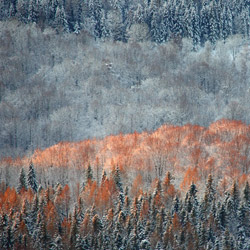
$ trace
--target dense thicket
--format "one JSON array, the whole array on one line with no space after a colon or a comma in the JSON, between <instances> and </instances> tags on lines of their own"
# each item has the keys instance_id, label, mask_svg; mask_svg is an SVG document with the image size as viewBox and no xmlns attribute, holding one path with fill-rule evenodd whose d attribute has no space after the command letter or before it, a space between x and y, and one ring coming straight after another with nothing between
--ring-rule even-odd
<instances>
[{"instance_id":1,"label":"dense thicket","mask_svg":"<svg viewBox=\"0 0 250 250\"><path fill-rule=\"evenodd\" d=\"M40 147L48 147L60 141L73 141L119 133L130 133L135 131L153 130L165 123L181 125L187 123L198 124L207 126L212 122L221 118L236 119L249 123L250 119L249 108L250 51L247 41L237 36L231 37L224 42L217 42L215 47L208 43L196 52L192 51L193 46L191 41L186 39L155 45L150 42L131 42L125 43L108 41L104 42L96 41L85 33L75 34L58 34L52 29L41 30L36 24L24 24L14 21L0 22L0 156L17 156Z\"/></svg>"},{"instance_id":2,"label":"dense thicket","mask_svg":"<svg viewBox=\"0 0 250 250\"><path fill-rule=\"evenodd\" d=\"M207 41L214 43L219 39L225 39L233 34L240 34L245 37L249 37L250 17L250 2L245 0L230 1L220 0L200 0L196 1L182 0L139 0L135 1L129 0L89 0L85 1L75 0L69 0L65 1L59 0L31 0L27 1L21 0L6 1L1 1L0 10L0 16L2 20L12 18L16 18L26 23L32 22L38 23L41 27L51 26L59 30L70 31L78 33L82 30L87 31L96 38L112 38L113 40L126 42L131 37L137 40L144 40L148 39L159 43L167 41L172 38L180 39L185 37L192 39L194 46L205 43Z\"/></svg>"},{"instance_id":3,"label":"dense thicket","mask_svg":"<svg viewBox=\"0 0 250 250\"><path fill-rule=\"evenodd\" d=\"M77 190L77 196L72 199L71 191L67 185L63 186L59 184L54 188L49 186L45 189L40 187L37 192L25 186L17 193L15 188L6 187L4 183L1 184L0 197L0 249L50 249L105 250L109 249L116 250L159 250L164 249L185 250L204 250L208 249L223 250L248 250L250 245L250 191L248 181L240 189L237 182L231 183L231 188L222 195L216 189L210 174L206 183L205 192L201 192L194 183L191 184L186 194L181 193L172 186L172 174L167 173L163 182L156 180L152 188L145 192L141 190L136 193L124 186L123 179L120 171L118 167L108 176L104 173L99 185L88 174L83 188Z\"/></svg>"}]
</instances>

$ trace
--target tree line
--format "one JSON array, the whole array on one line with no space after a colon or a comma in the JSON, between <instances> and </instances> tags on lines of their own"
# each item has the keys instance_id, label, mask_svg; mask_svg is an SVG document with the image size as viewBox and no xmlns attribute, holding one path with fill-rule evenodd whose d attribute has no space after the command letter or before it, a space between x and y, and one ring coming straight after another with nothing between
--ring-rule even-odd
<instances>
[{"instance_id":1,"label":"tree line","mask_svg":"<svg viewBox=\"0 0 250 250\"><path fill-rule=\"evenodd\" d=\"M207 41L214 43L219 39L224 40L228 37L235 34L240 34L244 37L249 37L250 17L250 6L249 1L239 0L241 1L209 0L198 1L176 0L139 0L135 1L127 0L89 0L85 1L75 0L69 0L65 1L59 0L32 0L28 1L20 0L15 0L11 1L1 1L0 10L0 15L2 20L16 18L26 23L31 22L37 23L43 27L48 26L53 27L59 31L72 32L78 33L82 31L86 31L94 37L98 39L109 39L125 42L130 38L141 41L146 40L150 40L157 43L165 42L171 39L175 39L188 38L192 39L194 46L202 45Z\"/></svg>"}]
</instances>

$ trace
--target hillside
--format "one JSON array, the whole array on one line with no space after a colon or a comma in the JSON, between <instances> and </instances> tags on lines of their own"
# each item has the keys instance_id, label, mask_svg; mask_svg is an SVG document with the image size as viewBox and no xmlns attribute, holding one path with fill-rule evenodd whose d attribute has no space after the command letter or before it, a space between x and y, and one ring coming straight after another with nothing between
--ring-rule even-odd
<instances>
[{"instance_id":1,"label":"hillside","mask_svg":"<svg viewBox=\"0 0 250 250\"><path fill-rule=\"evenodd\" d=\"M61 141L76 141L95 137L100 138L112 134L140 132L147 130L155 130L163 124L183 125L188 123L206 126L220 118L237 119L250 124L249 108L250 67L248 39L237 36L231 36L225 40L218 40L216 44L206 43L204 47L197 47L197 51L193 50L192 41L188 39L177 41L173 39L166 43L158 44L147 41L142 42L130 41L125 43L108 40L95 39L83 31L79 34L69 33L57 33L54 29L46 28L42 29L35 23L23 24L15 20L0 22L0 157L7 156L21 156L38 148L45 148Z\"/></svg>"},{"instance_id":2,"label":"hillside","mask_svg":"<svg viewBox=\"0 0 250 250\"><path fill-rule=\"evenodd\" d=\"M250 0L36 0L0 0L0 249L7 250L250 250L250 38Z\"/></svg>"}]
</instances>

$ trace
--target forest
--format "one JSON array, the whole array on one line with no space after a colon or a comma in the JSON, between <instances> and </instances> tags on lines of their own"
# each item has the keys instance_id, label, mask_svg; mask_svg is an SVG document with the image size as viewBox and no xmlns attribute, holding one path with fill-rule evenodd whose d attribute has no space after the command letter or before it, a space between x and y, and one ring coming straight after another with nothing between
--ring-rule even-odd
<instances>
[{"instance_id":1,"label":"forest","mask_svg":"<svg viewBox=\"0 0 250 250\"><path fill-rule=\"evenodd\" d=\"M156 44L149 41L141 42L119 42L94 40L94 38L84 33L77 34L71 33L57 33L53 28L47 28L42 31L36 24L23 24L16 20L0 22L0 153L0 157L8 156L15 157L31 154L37 148L46 148L62 141L77 141L94 137L101 138L113 134L138 132L155 130L164 124L183 125L188 123L209 126L212 122L224 118L250 123L249 81L250 77L250 49L248 40L238 35L232 36L224 41L217 41L215 47L209 42L194 52L192 41L185 38L178 43L174 40L164 43Z\"/></svg>"},{"instance_id":2,"label":"forest","mask_svg":"<svg viewBox=\"0 0 250 250\"><path fill-rule=\"evenodd\" d=\"M75 0L0 0L0 250L197 250L250 250L250 112L250 0Z\"/></svg>"},{"instance_id":3,"label":"forest","mask_svg":"<svg viewBox=\"0 0 250 250\"><path fill-rule=\"evenodd\" d=\"M16 158L4 158L1 162L1 185L0 190L1 238L0 247L4 249L102 249L133 250L192 249L245 250L250 248L250 192L249 188L250 138L250 126L238 121L221 120L212 124L208 128L195 125L176 126L164 125L155 131L105 137L104 139L95 139L72 143L62 142L44 150L37 150L30 157Z\"/></svg>"}]
</instances>

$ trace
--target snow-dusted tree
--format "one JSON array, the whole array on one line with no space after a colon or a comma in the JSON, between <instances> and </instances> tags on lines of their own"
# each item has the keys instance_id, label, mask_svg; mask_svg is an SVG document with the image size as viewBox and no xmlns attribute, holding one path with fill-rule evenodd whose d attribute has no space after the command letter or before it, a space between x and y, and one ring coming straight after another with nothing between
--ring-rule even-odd
<instances>
[{"instance_id":1,"label":"snow-dusted tree","mask_svg":"<svg viewBox=\"0 0 250 250\"><path fill-rule=\"evenodd\" d=\"M49 249L54 250L63 250L64 248L61 236L59 235L61 234L57 234L54 238L54 239L51 244L51 248Z\"/></svg>"},{"instance_id":2,"label":"snow-dusted tree","mask_svg":"<svg viewBox=\"0 0 250 250\"><path fill-rule=\"evenodd\" d=\"M223 7L221 15L221 36L225 41L231 34L232 36L233 30L233 25L232 14L230 9L227 5L226 7Z\"/></svg>"},{"instance_id":3,"label":"snow-dusted tree","mask_svg":"<svg viewBox=\"0 0 250 250\"><path fill-rule=\"evenodd\" d=\"M29 220L28 218L29 223L28 224L28 228L31 234L33 234L35 227L38 213L39 207L38 208L39 202L38 197L36 193L35 195L32 202L31 209L29 213Z\"/></svg>"},{"instance_id":4,"label":"snow-dusted tree","mask_svg":"<svg viewBox=\"0 0 250 250\"><path fill-rule=\"evenodd\" d=\"M240 204L240 197L238 184L235 182L234 181L232 188L231 187L230 199L231 199L234 211L236 212Z\"/></svg>"},{"instance_id":5,"label":"snow-dusted tree","mask_svg":"<svg viewBox=\"0 0 250 250\"><path fill-rule=\"evenodd\" d=\"M69 238L70 240L70 245L72 249L74 249L76 245L76 242L77 238L76 238L78 234L78 227L77 212L75 208L74 211L72 218L70 232Z\"/></svg>"},{"instance_id":6,"label":"snow-dusted tree","mask_svg":"<svg viewBox=\"0 0 250 250\"><path fill-rule=\"evenodd\" d=\"M19 180L17 190L19 192L22 190L27 190L27 187L26 176L24 168L21 168L21 170L19 176Z\"/></svg>"},{"instance_id":7,"label":"snow-dusted tree","mask_svg":"<svg viewBox=\"0 0 250 250\"><path fill-rule=\"evenodd\" d=\"M144 22L144 10L141 4L139 3L136 10L135 10L133 18L133 22L138 23L139 23L139 24Z\"/></svg>"},{"instance_id":8,"label":"snow-dusted tree","mask_svg":"<svg viewBox=\"0 0 250 250\"><path fill-rule=\"evenodd\" d=\"M107 20L107 25L108 29L110 32L110 34L113 39L114 40L121 41L125 41L126 39L126 30L123 30L127 28L123 25L122 20L121 12L118 10L114 10L109 12L108 11Z\"/></svg>"},{"instance_id":9,"label":"snow-dusted tree","mask_svg":"<svg viewBox=\"0 0 250 250\"><path fill-rule=\"evenodd\" d=\"M147 239L143 239L140 244L140 249L143 250L150 250L151 249L151 245L149 240Z\"/></svg>"},{"instance_id":10,"label":"snow-dusted tree","mask_svg":"<svg viewBox=\"0 0 250 250\"><path fill-rule=\"evenodd\" d=\"M36 175L33 163L31 160L29 167L28 174L28 184L31 189L35 192L37 192L38 186L36 178Z\"/></svg>"},{"instance_id":11,"label":"snow-dusted tree","mask_svg":"<svg viewBox=\"0 0 250 250\"><path fill-rule=\"evenodd\" d=\"M250 205L250 189L248 181L247 180L243 191L243 195L244 201L246 204L246 205Z\"/></svg>"},{"instance_id":12,"label":"snow-dusted tree","mask_svg":"<svg viewBox=\"0 0 250 250\"><path fill-rule=\"evenodd\" d=\"M224 204L222 204L218 211L217 217L217 221L218 220L221 227L222 228L224 229L226 227L227 223L227 216Z\"/></svg>"},{"instance_id":13,"label":"snow-dusted tree","mask_svg":"<svg viewBox=\"0 0 250 250\"><path fill-rule=\"evenodd\" d=\"M205 193L204 197L203 204L205 211L209 211L211 208L213 200L214 202L215 196L215 190L213 184L213 179L211 175L208 176L208 177Z\"/></svg>"},{"instance_id":14,"label":"snow-dusted tree","mask_svg":"<svg viewBox=\"0 0 250 250\"><path fill-rule=\"evenodd\" d=\"M244 8L241 13L240 18L240 33L241 33L243 37L249 37L250 23L250 19L249 14L250 16L250 12L249 8Z\"/></svg>"},{"instance_id":15,"label":"snow-dusted tree","mask_svg":"<svg viewBox=\"0 0 250 250\"><path fill-rule=\"evenodd\" d=\"M209 8L206 4L205 7L204 5L201 11L200 19L201 29L201 41L203 45L208 39L209 35L209 21L210 23L209 17L210 19L209 12Z\"/></svg>"},{"instance_id":16,"label":"snow-dusted tree","mask_svg":"<svg viewBox=\"0 0 250 250\"><path fill-rule=\"evenodd\" d=\"M23 21L27 21L28 15L29 6L29 2L24 0L18 0L16 6L17 11L17 15L19 19L19 20Z\"/></svg>"},{"instance_id":17,"label":"snow-dusted tree","mask_svg":"<svg viewBox=\"0 0 250 250\"><path fill-rule=\"evenodd\" d=\"M162 21L161 16L158 12L153 12L151 23L151 35L152 41L159 43L163 42L164 38L162 35L161 29L161 25Z\"/></svg>"},{"instance_id":18,"label":"snow-dusted tree","mask_svg":"<svg viewBox=\"0 0 250 250\"><path fill-rule=\"evenodd\" d=\"M79 34L80 32L80 26L78 22L79 21L77 21L74 26L74 32L75 34Z\"/></svg>"},{"instance_id":19,"label":"snow-dusted tree","mask_svg":"<svg viewBox=\"0 0 250 250\"><path fill-rule=\"evenodd\" d=\"M93 181L93 173L91 165L89 163L86 173L86 182L88 183Z\"/></svg>"},{"instance_id":20,"label":"snow-dusted tree","mask_svg":"<svg viewBox=\"0 0 250 250\"><path fill-rule=\"evenodd\" d=\"M40 13L38 13L40 5L39 6L39 1L35 0L31 0L30 2L29 0L28 16L28 21L31 22L37 22L38 18L38 14Z\"/></svg>"},{"instance_id":21,"label":"snow-dusted tree","mask_svg":"<svg viewBox=\"0 0 250 250\"><path fill-rule=\"evenodd\" d=\"M65 11L63 6L58 5L56 9L54 24L55 28L59 29L63 29L65 32L69 32L69 26Z\"/></svg>"},{"instance_id":22,"label":"snow-dusted tree","mask_svg":"<svg viewBox=\"0 0 250 250\"><path fill-rule=\"evenodd\" d=\"M40 213L38 213L37 219L36 236L36 246L40 249L46 249L46 246L49 245L46 224L44 216Z\"/></svg>"},{"instance_id":23,"label":"snow-dusted tree","mask_svg":"<svg viewBox=\"0 0 250 250\"><path fill-rule=\"evenodd\" d=\"M147 24L145 23L135 24L131 25L131 26L128 31L129 41L136 42L142 42L148 40L149 34L149 29Z\"/></svg>"},{"instance_id":24,"label":"snow-dusted tree","mask_svg":"<svg viewBox=\"0 0 250 250\"><path fill-rule=\"evenodd\" d=\"M100 26L101 36L102 40L104 40L110 36L109 31L107 26L106 15L104 10L101 10Z\"/></svg>"},{"instance_id":25,"label":"snow-dusted tree","mask_svg":"<svg viewBox=\"0 0 250 250\"><path fill-rule=\"evenodd\" d=\"M198 192L195 184L193 182L190 186L189 190L186 195L185 200L185 207L186 211L191 212L193 208L194 210L198 209L198 206L197 193Z\"/></svg>"}]
</instances>

